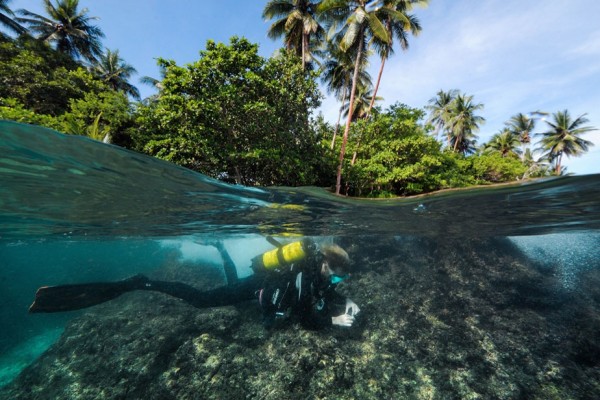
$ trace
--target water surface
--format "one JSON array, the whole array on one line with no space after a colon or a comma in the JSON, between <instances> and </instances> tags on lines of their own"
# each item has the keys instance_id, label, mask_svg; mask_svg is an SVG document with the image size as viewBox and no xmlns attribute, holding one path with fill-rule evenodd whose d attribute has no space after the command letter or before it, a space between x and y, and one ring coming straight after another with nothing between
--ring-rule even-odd
<instances>
[{"instance_id":1,"label":"water surface","mask_svg":"<svg viewBox=\"0 0 600 400\"><path fill-rule=\"evenodd\" d=\"M360 264L355 290L365 290L373 270L403 284L405 295L435 312L427 317L432 329L453 331L445 316L454 316L454 325L498 318L507 307L518 309L541 307L547 312L576 304L589 311L588 328L597 333L585 341L586 351L592 354L600 348L598 308L600 297L583 280L593 279L600 268L600 175L572 176L499 186L450 191L407 199L368 200L339 197L319 188L251 188L229 185L156 159L80 137L63 135L46 129L2 121L0 125L0 324L6 328L0 331L0 385L9 383L18 373L55 342L68 322L86 315L86 311L49 315L27 315L27 308L40 285L122 279L137 273L165 273L180 265L189 268L220 268L220 256L210 244L218 239L224 242L242 276L249 274L249 259L273 247L263 238L269 234L284 239L301 235L344 244ZM511 301L498 302L483 315L457 316L462 306L455 302L443 303L444 295L435 291L451 289L439 283L450 277L453 284L475 285L476 278L465 278L476 273L487 293L473 291L472 298L494 298L515 292ZM463 371L476 375L473 361L462 360L463 366L430 363L430 384L436 391L432 398L461 397L458 383L450 389L436 386L435 373L452 371L470 387ZM570 387L568 371L562 366L566 378L551 388L541 376L536 397L553 390L583 399L588 388L600 385L594 375L580 392ZM489 333L474 344L500 347L503 335L489 326ZM568 365L597 371L597 362L573 356ZM390 356L399 367L410 362L405 353L398 350ZM427 379L413 388L415 398L426 398ZM563 316L559 317L542 314L555 327L570 323ZM506 386L523 384L526 378L509 373ZM503 284L496 286L481 282L502 275ZM407 304L395 324L409 312L411 301L405 298ZM373 340L371 336L352 339L363 345ZM418 377L422 367L415 362L414 370L405 371ZM526 312L514 312L515 320L526 320ZM505 399L524 392L506 390ZM585 346L568 338L570 347ZM426 289L427 282L445 289ZM429 278L409 276L420 271ZM347 390L356 397L356 386ZM370 377L383 386L382 378ZM362 298L364 304L378 299ZM410 263L405 267L397 256ZM450 249L461 249L456 255Z\"/></svg>"}]
</instances>

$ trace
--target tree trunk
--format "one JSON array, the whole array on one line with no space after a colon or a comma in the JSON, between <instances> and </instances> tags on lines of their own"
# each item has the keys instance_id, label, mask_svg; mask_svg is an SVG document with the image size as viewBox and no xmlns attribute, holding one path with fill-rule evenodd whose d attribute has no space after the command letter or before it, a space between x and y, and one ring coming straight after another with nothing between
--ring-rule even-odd
<instances>
[{"instance_id":1,"label":"tree trunk","mask_svg":"<svg viewBox=\"0 0 600 400\"><path fill-rule=\"evenodd\" d=\"M373 95L367 112L367 119L370 115L370 113L375 101L380 83L385 64L386 60L389 55L389 49L391 49L393 45L393 35L391 21L388 17L386 25L387 31L389 35L389 39L388 50L386 50L384 55L381 58L381 66L379 71L377 80Z\"/></svg>"},{"instance_id":2,"label":"tree trunk","mask_svg":"<svg viewBox=\"0 0 600 400\"><path fill-rule=\"evenodd\" d=\"M561 170L562 152L558 155L555 171L555 173L556 175L560 175Z\"/></svg>"},{"instance_id":3,"label":"tree trunk","mask_svg":"<svg viewBox=\"0 0 600 400\"><path fill-rule=\"evenodd\" d=\"M331 148L333 151L335 144L335 142L337 134L340 124L340 122L343 110L343 106L345 102L346 96L346 92L347 88L344 84L344 88L342 100L342 104L341 104L337 123L334 132L331 144Z\"/></svg>"},{"instance_id":4,"label":"tree trunk","mask_svg":"<svg viewBox=\"0 0 600 400\"><path fill-rule=\"evenodd\" d=\"M380 70L379 71L377 81L374 90L374 92L367 111L366 116L367 120L370 117L371 111L375 101L380 83L383 71L385 64L386 58L382 57ZM352 167L355 163L357 158L357 152L359 148L360 144L360 137L357 143L357 145L352 158L351 163Z\"/></svg>"},{"instance_id":5,"label":"tree trunk","mask_svg":"<svg viewBox=\"0 0 600 400\"><path fill-rule=\"evenodd\" d=\"M457 150L460 136L457 136L455 142L455 144L453 150L455 153Z\"/></svg>"},{"instance_id":6,"label":"tree trunk","mask_svg":"<svg viewBox=\"0 0 600 400\"><path fill-rule=\"evenodd\" d=\"M357 143L356 148L353 154L352 160L351 161L351 165L354 166L357 158L357 152L359 148L360 144L361 137L359 137Z\"/></svg>"},{"instance_id":7,"label":"tree trunk","mask_svg":"<svg viewBox=\"0 0 600 400\"><path fill-rule=\"evenodd\" d=\"M235 176L235 180L236 184L241 185L243 184L242 180L242 176L239 168L236 164L236 166L234 166Z\"/></svg>"},{"instance_id":8,"label":"tree trunk","mask_svg":"<svg viewBox=\"0 0 600 400\"><path fill-rule=\"evenodd\" d=\"M360 40L356 58L351 91L348 115L347 121L344 132L342 144L340 152L339 163L337 171L336 186L336 194L340 194L341 184L341 180L343 164L350 126L353 113L354 103L360 63L360 60L363 47L363 35L362 31L359 35L359 40Z\"/></svg>"},{"instance_id":9,"label":"tree trunk","mask_svg":"<svg viewBox=\"0 0 600 400\"><path fill-rule=\"evenodd\" d=\"M377 81L374 90L372 98L370 102L369 107L367 111L367 118L370 116L371 110L374 104L377 94L385 64L386 58L382 57L380 70L379 71Z\"/></svg>"},{"instance_id":10,"label":"tree trunk","mask_svg":"<svg viewBox=\"0 0 600 400\"><path fill-rule=\"evenodd\" d=\"M306 41L307 36L304 32L302 35L302 68L303 72L305 70L306 60L306 56L307 48L306 50L307 44L307 39Z\"/></svg>"}]
</instances>

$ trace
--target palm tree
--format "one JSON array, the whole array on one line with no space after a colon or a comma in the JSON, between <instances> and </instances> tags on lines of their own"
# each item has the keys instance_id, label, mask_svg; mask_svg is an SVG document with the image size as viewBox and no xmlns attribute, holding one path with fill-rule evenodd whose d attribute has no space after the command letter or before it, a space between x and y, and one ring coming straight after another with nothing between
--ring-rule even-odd
<instances>
[{"instance_id":1,"label":"palm tree","mask_svg":"<svg viewBox=\"0 0 600 400\"><path fill-rule=\"evenodd\" d=\"M534 129L535 125L535 120L521 113L519 113L511 117L507 124L508 129L518 137L522 145L528 145L531 141L531 135Z\"/></svg>"},{"instance_id":2,"label":"palm tree","mask_svg":"<svg viewBox=\"0 0 600 400\"><path fill-rule=\"evenodd\" d=\"M142 101L143 103L148 104L157 101L160 97L164 88L163 81L167 75L167 71L169 67L174 61L167 61L165 64L164 60L157 63L158 64L160 79L155 78L150 76L144 76L139 79L140 83L150 86L157 90L158 93L152 95Z\"/></svg>"},{"instance_id":3,"label":"palm tree","mask_svg":"<svg viewBox=\"0 0 600 400\"><path fill-rule=\"evenodd\" d=\"M100 40L104 35L98 26L91 25L91 21L98 18L87 16L88 8L78 10L80 0L57 0L56 6L52 4L50 0L43 0L47 17L22 9L17 12L26 18L18 18L19 22L28 24L31 31L37 34L38 39L55 44L58 51L68 54L75 59L82 57L91 62L96 61L96 57L102 56L102 48Z\"/></svg>"},{"instance_id":4,"label":"palm tree","mask_svg":"<svg viewBox=\"0 0 600 400\"><path fill-rule=\"evenodd\" d=\"M447 137L447 146L450 147L450 140L451 136L448 132L450 127L449 123L451 115L450 113L454 101L459 94L458 89L452 89L447 92L440 90L435 96L429 100L429 105L424 107L430 111L430 116L428 120L435 128L435 136L437 137L440 131L445 132Z\"/></svg>"},{"instance_id":5,"label":"palm tree","mask_svg":"<svg viewBox=\"0 0 600 400\"><path fill-rule=\"evenodd\" d=\"M549 161L555 163L555 174L559 175L561 172L562 155L571 156L578 156L586 152L593 143L580 137L580 135L596 130L596 128L589 126L582 126L590 121L584 116L588 114L581 115L573 121L567 109L556 113L552 114L553 121L546 121L550 128L547 132L542 133L541 146L541 150L545 151Z\"/></svg>"},{"instance_id":6,"label":"palm tree","mask_svg":"<svg viewBox=\"0 0 600 400\"><path fill-rule=\"evenodd\" d=\"M0 25L4 26L11 31L15 33L20 34L26 33L26 29L23 27L16 21L13 18L15 15L13 11L8 7L8 3L12 0L0 0ZM1 31L0 35L2 35Z\"/></svg>"},{"instance_id":7,"label":"palm tree","mask_svg":"<svg viewBox=\"0 0 600 400\"><path fill-rule=\"evenodd\" d=\"M336 182L336 194L340 194L341 184L341 175L353 110L362 54L366 50L367 40L375 38L382 42L389 42L389 38L384 25L378 17L376 9L371 8L375 0L323 0L317 11L327 19L332 25L334 31L339 24L343 25L342 29L336 36L339 40L341 51L346 51L356 48L354 69L350 94L350 105L341 147Z\"/></svg>"},{"instance_id":8,"label":"palm tree","mask_svg":"<svg viewBox=\"0 0 600 400\"><path fill-rule=\"evenodd\" d=\"M297 54L301 57L303 69L305 69L307 64L312 58L310 49L311 39L317 38L321 42L325 35L324 29L320 25L315 17L319 1L299 0L270 0L265 7L263 11L263 18L268 20L277 19L271 26L268 32L268 36L273 39L277 39L283 36L285 44L288 49L295 49Z\"/></svg>"},{"instance_id":9,"label":"palm tree","mask_svg":"<svg viewBox=\"0 0 600 400\"><path fill-rule=\"evenodd\" d=\"M523 180L532 177L539 177L546 176L551 174L551 167L546 161L545 157L534 158L534 155L530 148L527 148L524 153L522 159L527 169L523 176Z\"/></svg>"},{"instance_id":10,"label":"palm tree","mask_svg":"<svg viewBox=\"0 0 600 400\"><path fill-rule=\"evenodd\" d=\"M94 63L90 69L92 73L110 86L115 90L120 91L131 96L135 99L140 99L140 95L139 91L135 86L131 85L128 81L132 75L137 73L136 69L121 58L118 50L112 51L107 49L105 54L101 55L97 63Z\"/></svg>"},{"instance_id":11,"label":"palm tree","mask_svg":"<svg viewBox=\"0 0 600 400\"><path fill-rule=\"evenodd\" d=\"M381 0L381 6L378 11L388 33L389 38L389 42L384 42L374 41L381 58L381 64L371 103L370 103L368 112L369 114L376 98L386 60L394 53L393 46L393 39L397 38L401 48L406 51L409 47L408 36L410 32L414 36L418 35L422 29L420 22L415 16L407 13L416 5L424 6L428 5L429 0Z\"/></svg>"},{"instance_id":12,"label":"palm tree","mask_svg":"<svg viewBox=\"0 0 600 400\"><path fill-rule=\"evenodd\" d=\"M475 132L479 131L479 125L485 122L484 118L475 114L476 111L483 109L483 104L479 103L473 103L473 97L465 94L459 94L454 100L451 105L449 123L450 142L454 152L459 152L466 154L473 152L476 138Z\"/></svg>"},{"instance_id":13,"label":"palm tree","mask_svg":"<svg viewBox=\"0 0 600 400\"><path fill-rule=\"evenodd\" d=\"M334 94L341 103L337 122L331 144L331 149L333 149L340 124L341 117L347 103L347 96L351 88L354 66L354 56L351 51L344 52L336 45L328 43L328 52L329 56L323 65L321 79L325 83L327 91ZM368 53L363 51L363 56L360 63L358 80L360 85L369 87L372 86L370 74L366 70L368 66Z\"/></svg>"},{"instance_id":14,"label":"palm tree","mask_svg":"<svg viewBox=\"0 0 600 400\"><path fill-rule=\"evenodd\" d=\"M535 128L535 122L538 117L541 116L547 115L547 113L540 111L534 111L526 115L519 113L513 116L506 124L508 129L519 138L522 149L522 159L524 160L526 149L531 142L531 137Z\"/></svg>"},{"instance_id":15,"label":"palm tree","mask_svg":"<svg viewBox=\"0 0 600 400\"><path fill-rule=\"evenodd\" d=\"M364 85L361 83L357 88L354 103L352 107L353 111L353 115L351 117L351 121L354 121L368 117L369 107L373 100L373 91L372 86L368 85ZM350 103L345 103L342 107L344 116L347 117L349 112L350 107ZM379 101L384 99L380 97L377 97L378 102Z\"/></svg>"},{"instance_id":16,"label":"palm tree","mask_svg":"<svg viewBox=\"0 0 600 400\"><path fill-rule=\"evenodd\" d=\"M521 143L518 136L513 133L509 128L505 128L493 136L490 140L484 147L484 153L496 152L500 153L502 157L506 157L510 155L510 154L517 155L521 152L519 148Z\"/></svg>"}]
</instances>

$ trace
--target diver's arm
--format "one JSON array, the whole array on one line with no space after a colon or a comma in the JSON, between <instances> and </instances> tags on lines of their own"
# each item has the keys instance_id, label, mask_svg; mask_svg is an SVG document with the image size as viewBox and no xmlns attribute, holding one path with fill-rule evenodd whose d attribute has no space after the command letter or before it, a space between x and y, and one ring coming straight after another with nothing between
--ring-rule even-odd
<instances>
[{"instance_id":1,"label":"diver's arm","mask_svg":"<svg viewBox=\"0 0 600 400\"><path fill-rule=\"evenodd\" d=\"M340 315L332 317L332 325L351 327L355 320L355 316L361 311L357 304L350 299L346 297L345 309L344 313Z\"/></svg>"},{"instance_id":2,"label":"diver's arm","mask_svg":"<svg viewBox=\"0 0 600 400\"><path fill-rule=\"evenodd\" d=\"M354 316L347 314L341 314L343 315L336 316L331 318L332 322L332 325L347 327L351 327L355 320Z\"/></svg>"},{"instance_id":3,"label":"diver's arm","mask_svg":"<svg viewBox=\"0 0 600 400\"><path fill-rule=\"evenodd\" d=\"M325 328L332 325L332 319L330 310L328 305L324 299L320 299L314 304L310 304L300 315L300 321L303 327L310 329L320 329Z\"/></svg>"},{"instance_id":4,"label":"diver's arm","mask_svg":"<svg viewBox=\"0 0 600 400\"><path fill-rule=\"evenodd\" d=\"M355 316L360 312L360 308L359 307L355 302L348 298L346 298L345 311L345 313L354 317Z\"/></svg>"},{"instance_id":5,"label":"diver's arm","mask_svg":"<svg viewBox=\"0 0 600 400\"><path fill-rule=\"evenodd\" d=\"M343 326L351 326L354 321L354 317L358 311L358 307L354 302L339 294L331 288L321 297L313 300L307 305L301 315L301 321L303 326L310 329L321 329L332 325Z\"/></svg>"}]
</instances>

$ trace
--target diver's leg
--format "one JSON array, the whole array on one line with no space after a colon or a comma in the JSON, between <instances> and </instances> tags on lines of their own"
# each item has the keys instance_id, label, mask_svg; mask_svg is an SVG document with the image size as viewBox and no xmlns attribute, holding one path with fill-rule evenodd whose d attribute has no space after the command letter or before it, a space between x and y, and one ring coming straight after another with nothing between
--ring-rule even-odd
<instances>
[{"instance_id":1,"label":"diver's leg","mask_svg":"<svg viewBox=\"0 0 600 400\"><path fill-rule=\"evenodd\" d=\"M255 292L260 289L262 281L259 277L253 275L246 278L239 280L235 284L221 287L207 291L203 291L186 284L178 282L172 282L148 280L143 286L138 289L142 290L157 291L181 299L194 306L200 308L230 305L245 301L250 300L255 298Z\"/></svg>"},{"instance_id":2,"label":"diver's leg","mask_svg":"<svg viewBox=\"0 0 600 400\"><path fill-rule=\"evenodd\" d=\"M41 287L37 290L35 299L28 311L34 313L46 312L46 313L76 310L89 307L109 301L127 292L139 289L149 280L142 275L138 275L122 281L114 282L102 282L53 286L47 286Z\"/></svg>"},{"instance_id":3,"label":"diver's leg","mask_svg":"<svg viewBox=\"0 0 600 400\"><path fill-rule=\"evenodd\" d=\"M237 269L233 261L221 242L218 242L214 245L219 252L222 258L223 262L223 266L227 281L229 286L235 285L238 281Z\"/></svg>"},{"instance_id":4,"label":"diver's leg","mask_svg":"<svg viewBox=\"0 0 600 400\"><path fill-rule=\"evenodd\" d=\"M196 307L202 308L229 305L253 299L263 280L255 275L239 280L235 284L207 291L203 291L183 283L151 280L141 274L125 280L116 282L103 282L42 287L37 290L35 299L28 311L33 313L46 312L46 313L70 311L90 307L113 299L127 292L138 290L156 291L164 293L183 300Z\"/></svg>"}]
</instances>

